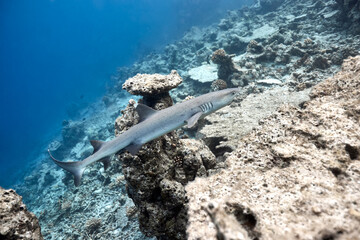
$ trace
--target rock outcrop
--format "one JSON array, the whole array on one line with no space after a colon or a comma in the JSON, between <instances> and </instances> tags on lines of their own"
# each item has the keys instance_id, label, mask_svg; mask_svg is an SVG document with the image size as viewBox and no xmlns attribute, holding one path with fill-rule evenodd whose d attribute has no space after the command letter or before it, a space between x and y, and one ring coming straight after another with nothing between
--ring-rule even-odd
<instances>
[{"instance_id":1,"label":"rock outcrop","mask_svg":"<svg viewBox=\"0 0 360 240\"><path fill-rule=\"evenodd\" d=\"M153 74L138 74L135 76L126 80L122 88L134 95L139 95L143 97L142 99L143 103L151 107L156 108L163 108L172 104L172 100L169 94L170 90L177 87L183 81L179 74L173 69L169 75ZM162 106L156 106L156 104L160 104Z\"/></svg>"},{"instance_id":2,"label":"rock outcrop","mask_svg":"<svg viewBox=\"0 0 360 240\"><path fill-rule=\"evenodd\" d=\"M248 95L244 94L244 99L237 99L231 104L206 117L206 124L200 126L197 135L203 139L214 153L216 156L220 156L224 154L224 152L230 152L236 149L239 139L249 133L254 127L258 127L260 120L269 116L275 112L277 108L284 104L298 106L307 100L309 100L309 89L297 92L291 92L287 87L277 87L272 89L269 89L261 93L253 93Z\"/></svg>"},{"instance_id":3,"label":"rock outcrop","mask_svg":"<svg viewBox=\"0 0 360 240\"><path fill-rule=\"evenodd\" d=\"M234 64L232 58L236 55L228 55L225 51L224 49L217 49L212 55L211 59L214 63L218 65L218 78L223 80L228 81L228 79L233 73L237 72L237 70Z\"/></svg>"},{"instance_id":4,"label":"rock outcrop","mask_svg":"<svg viewBox=\"0 0 360 240\"><path fill-rule=\"evenodd\" d=\"M138 153L134 156L128 153L121 153L118 157L122 163L122 167L126 182L126 189L129 196L134 202L138 212L138 218L140 226L140 230L147 236L155 236L159 239L185 239L186 235L187 213L185 185L197 177L204 177L208 175L208 171L216 166L216 161L215 156L203 142L192 139L180 139L176 132L172 132L163 136L144 145ZM135 101L131 101L126 109L122 111L122 116L117 119L115 125L115 130L117 136L139 122L139 117L135 110ZM146 103L150 103L158 110L172 105L172 101L167 101L168 92L164 90L161 95L152 96L152 95L147 96ZM149 80L144 79L144 82L138 82L138 88L141 88L143 92L150 88L158 88L157 84L168 85L169 77L166 81L156 82L152 81L151 85L146 84ZM145 75L150 79L154 75Z\"/></svg>"},{"instance_id":5,"label":"rock outcrop","mask_svg":"<svg viewBox=\"0 0 360 240\"><path fill-rule=\"evenodd\" d=\"M285 104L274 114L260 122L261 126L255 129L248 135L238 140L237 150L230 154L226 161L228 168L217 174L206 178L199 178L185 187L189 201L189 224L187 230L189 239L357 239L360 235L360 107L360 56L345 61L340 72L333 77L317 85L311 93L311 99L299 108Z\"/></svg>"},{"instance_id":6,"label":"rock outcrop","mask_svg":"<svg viewBox=\"0 0 360 240\"><path fill-rule=\"evenodd\" d=\"M39 240L43 239L38 219L36 217L34 214L28 211L26 205L22 201L22 197L17 194L13 189L6 190L0 187L0 239L8 240L17 239L27 239L32 240L34 239Z\"/></svg>"}]
</instances>

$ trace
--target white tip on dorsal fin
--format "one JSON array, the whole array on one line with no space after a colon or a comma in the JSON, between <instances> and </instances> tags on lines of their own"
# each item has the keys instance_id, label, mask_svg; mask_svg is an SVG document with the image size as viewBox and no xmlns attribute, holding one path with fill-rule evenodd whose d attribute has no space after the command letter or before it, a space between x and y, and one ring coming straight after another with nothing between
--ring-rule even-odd
<instances>
[{"instance_id":1,"label":"white tip on dorsal fin","mask_svg":"<svg viewBox=\"0 0 360 240\"><path fill-rule=\"evenodd\" d=\"M94 149L93 153L97 152L102 146L104 143L103 141L95 140L90 140L90 142Z\"/></svg>"},{"instance_id":2,"label":"white tip on dorsal fin","mask_svg":"<svg viewBox=\"0 0 360 240\"><path fill-rule=\"evenodd\" d=\"M192 128L197 122L202 115L203 113L201 112L199 112L195 114L186 121L187 122L187 126L188 128Z\"/></svg>"},{"instance_id":3,"label":"white tip on dorsal fin","mask_svg":"<svg viewBox=\"0 0 360 240\"><path fill-rule=\"evenodd\" d=\"M136 110L139 116L139 122L143 121L148 118L152 115L158 111L156 110L155 110L148 106L140 103L139 102L136 108Z\"/></svg>"}]
</instances>

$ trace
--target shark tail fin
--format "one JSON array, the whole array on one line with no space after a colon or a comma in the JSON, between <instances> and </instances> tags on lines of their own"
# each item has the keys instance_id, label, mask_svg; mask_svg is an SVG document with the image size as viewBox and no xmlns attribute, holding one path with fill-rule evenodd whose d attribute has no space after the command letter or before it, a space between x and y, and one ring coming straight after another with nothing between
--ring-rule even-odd
<instances>
[{"instance_id":1,"label":"shark tail fin","mask_svg":"<svg viewBox=\"0 0 360 240\"><path fill-rule=\"evenodd\" d=\"M53 157L49 149L48 150L49 154L53 161L59 166L64 169L73 174L75 186L79 186L81 182L82 175L85 168L82 166L81 161L63 162L58 160Z\"/></svg>"}]
</instances>

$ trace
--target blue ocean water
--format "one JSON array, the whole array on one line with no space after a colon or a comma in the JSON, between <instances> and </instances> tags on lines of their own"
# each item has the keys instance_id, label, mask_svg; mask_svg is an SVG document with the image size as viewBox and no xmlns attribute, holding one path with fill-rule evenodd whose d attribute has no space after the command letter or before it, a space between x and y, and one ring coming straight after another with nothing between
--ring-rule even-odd
<instances>
[{"instance_id":1,"label":"blue ocean water","mask_svg":"<svg viewBox=\"0 0 360 240\"><path fill-rule=\"evenodd\" d=\"M179 38L193 25L206 25L226 14L226 10L238 8L253 1L225 0L140 0L135 1L121 0L40 0L36 1L14 0L14 1L0 1L0 130L1 134L0 145L0 186L6 187L11 186L26 168L26 164L36 158L42 146L60 132L62 120L70 118L69 111L77 111L99 98L105 93L107 85L111 84L110 77L119 66L129 65L145 54L159 49L163 46Z\"/></svg>"}]
</instances>

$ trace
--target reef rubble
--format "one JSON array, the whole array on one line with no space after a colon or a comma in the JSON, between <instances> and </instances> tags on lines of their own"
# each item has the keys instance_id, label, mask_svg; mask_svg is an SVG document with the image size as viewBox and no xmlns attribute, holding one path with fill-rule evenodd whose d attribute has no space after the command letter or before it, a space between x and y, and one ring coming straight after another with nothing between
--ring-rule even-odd
<instances>
[{"instance_id":1,"label":"reef rubble","mask_svg":"<svg viewBox=\"0 0 360 240\"><path fill-rule=\"evenodd\" d=\"M210 87L209 81L214 77L214 70L212 64L217 62L216 53L221 53L233 62L218 69L218 77L230 85L242 87L256 83L259 79L275 79L292 88L301 90L310 87L332 75L339 69L342 61L348 57L359 54L360 45L359 32L354 30L360 26L359 18L360 14L358 1L320 1L308 0L300 2L292 0L268 1L258 1L260 7L251 7L229 12L228 16L221 20L219 24L210 26L202 29L194 27L180 40L166 46L163 53L152 53L134 64L131 68L127 67L120 68L116 77L120 83L138 73L155 73L166 74L175 68L183 78L184 83L172 93L177 102L187 95L199 95L204 93L198 90ZM268 9L267 5L276 6ZM202 72L195 75L195 70Z\"/></svg>"},{"instance_id":2,"label":"reef rubble","mask_svg":"<svg viewBox=\"0 0 360 240\"><path fill-rule=\"evenodd\" d=\"M189 223L187 229L188 239L359 239L360 233L360 78L360 56L348 58L339 73L314 87L310 95L311 99L297 107L290 105L283 105L273 114L259 122L259 126L243 137L237 138L236 149L225 160L227 167L217 174L204 178L197 178L186 186L186 195L189 200ZM228 132L236 135L238 128L231 128Z\"/></svg>"}]
</instances>

